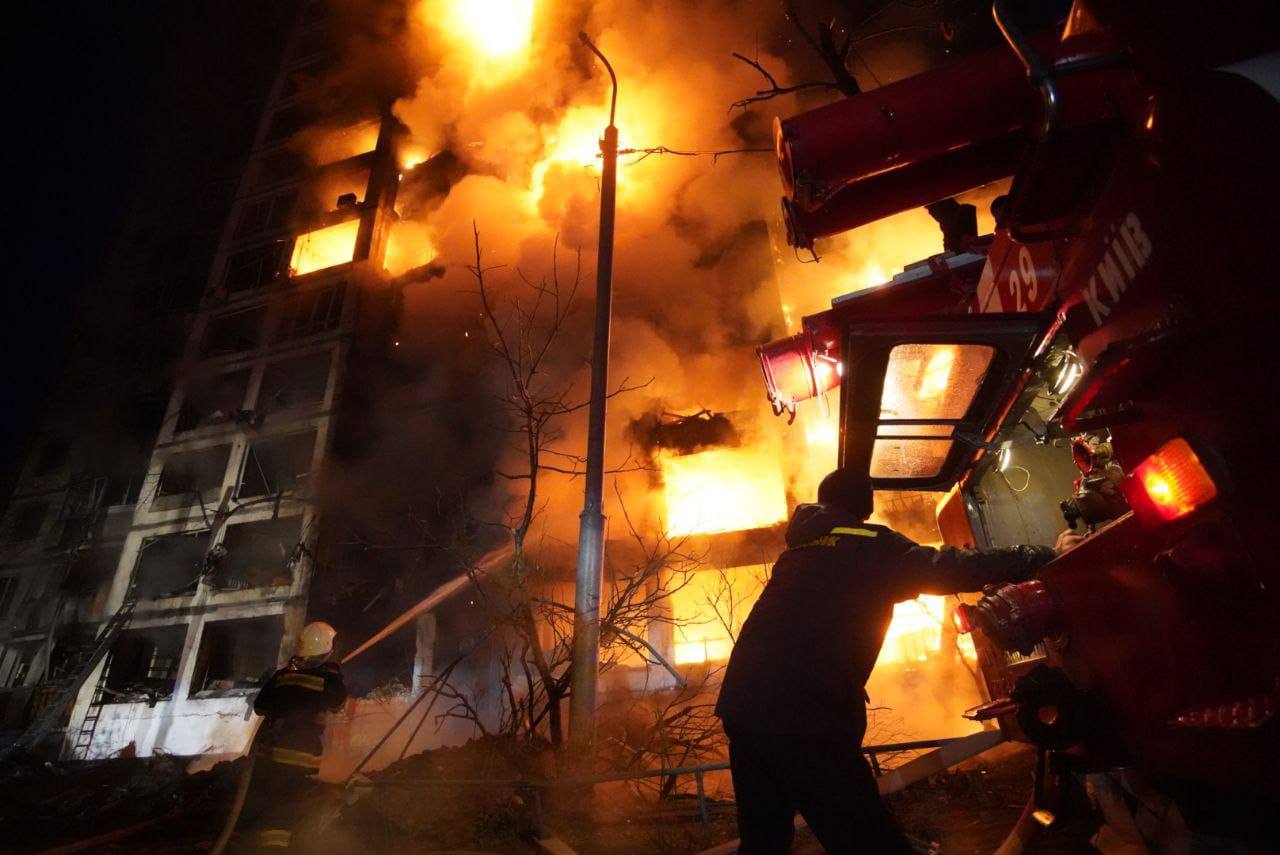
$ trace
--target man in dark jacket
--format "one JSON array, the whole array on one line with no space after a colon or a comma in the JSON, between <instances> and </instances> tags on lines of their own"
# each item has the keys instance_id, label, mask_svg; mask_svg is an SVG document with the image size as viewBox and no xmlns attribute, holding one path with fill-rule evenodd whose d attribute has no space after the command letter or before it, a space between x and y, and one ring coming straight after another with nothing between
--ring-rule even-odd
<instances>
[{"instance_id":1,"label":"man in dark jacket","mask_svg":"<svg viewBox=\"0 0 1280 855\"><path fill-rule=\"evenodd\" d=\"M716 710L727 732L743 854L789 852L795 811L799 811L825 849L839 853L895 853L910 851L879 796L874 777L860 749L866 726L865 684L874 666L892 618L894 604L922 595L976 591L989 583L1024 579L1056 554L1051 547L1021 546L989 550L935 549L921 546L885 527L864 522L872 513L872 490L867 477L840 468L826 477L818 489L818 503L798 506L785 533L788 547L774 566L771 578L744 624L729 661Z\"/></svg>"},{"instance_id":2,"label":"man in dark jacket","mask_svg":"<svg viewBox=\"0 0 1280 855\"><path fill-rule=\"evenodd\" d=\"M254 711L265 718L254 744L255 760L252 781L240 826L246 832L239 837L245 850L290 848L294 828L300 809L313 795L314 784L311 776L319 771L323 750L324 714L340 706L348 698L339 664L325 660L332 651L335 632L326 622L308 623L300 636L297 655L267 680L254 701Z\"/></svg>"}]
</instances>

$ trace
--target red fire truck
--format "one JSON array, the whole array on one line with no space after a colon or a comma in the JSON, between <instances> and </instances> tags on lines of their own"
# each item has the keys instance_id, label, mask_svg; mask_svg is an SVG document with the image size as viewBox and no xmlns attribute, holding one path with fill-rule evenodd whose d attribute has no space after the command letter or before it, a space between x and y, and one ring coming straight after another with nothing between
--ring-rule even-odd
<instances>
[{"instance_id":1,"label":"red fire truck","mask_svg":"<svg viewBox=\"0 0 1280 855\"><path fill-rule=\"evenodd\" d=\"M1089 777L1108 817L1151 829L1140 815L1155 793L1193 830L1272 839L1280 782L1280 580L1276 545L1280 457L1271 445L1280 426L1280 345L1273 343L1280 291L1273 248L1280 201L1280 31L1272 8L1079 0L1052 32L1026 33L1014 3L996 2L995 16L1007 46L776 123L788 238L795 247L1012 175L1010 190L993 205L994 235L948 234L949 251L909 267L889 283L836 299L829 311L803 319L802 333L758 349L770 399L778 413L839 388L840 464L867 470L878 490L939 490L938 523L946 541L955 546L1051 542L1065 520L1088 537L1027 582L993 589L957 612L957 624L973 633L990 702L972 713L1041 748L1042 769Z\"/></svg>"}]
</instances>

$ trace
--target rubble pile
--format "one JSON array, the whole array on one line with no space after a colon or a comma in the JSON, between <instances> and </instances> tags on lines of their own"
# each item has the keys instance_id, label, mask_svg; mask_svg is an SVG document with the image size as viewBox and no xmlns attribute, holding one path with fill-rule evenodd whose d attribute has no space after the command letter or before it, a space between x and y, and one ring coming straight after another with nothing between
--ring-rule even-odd
<instances>
[{"instance_id":1,"label":"rubble pile","mask_svg":"<svg viewBox=\"0 0 1280 855\"><path fill-rule=\"evenodd\" d=\"M146 838L165 849L162 839L179 846L177 839L196 841L215 837L244 761L220 764L209 771L191 775L186 772L187 759L161 755L149 758L123 758L75 764L10 765L0 775L0 838L14 851L33 851L84 840L126 829L136 829L128 838L133 845Z\"/></svg>"},{"instance_id":2,"label":"rubble pile","mask_svg":"<svg viewBox=\"0 0 1280 855\"><path fill-rule=\"evenodd\" d=\"M368 777L374 786L357 787L351 803L342 811L342 825L366 831L377 838L400 837L403 844L429 845L434 849L483 849L487 851L526 850L523 843L534 840L540 797L532 788L508 782L544 780L554 776L553 756L549 745L493 736L478 739L457 747L443 748L408 757ZM461 785L433 785L431 780L463 780L480 783Z\"/></svg>"}]
</instances>

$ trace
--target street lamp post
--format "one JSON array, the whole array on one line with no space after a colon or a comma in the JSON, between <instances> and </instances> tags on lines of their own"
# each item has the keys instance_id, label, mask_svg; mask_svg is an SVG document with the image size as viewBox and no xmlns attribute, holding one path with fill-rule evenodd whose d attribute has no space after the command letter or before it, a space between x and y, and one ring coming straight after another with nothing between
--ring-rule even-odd
<instances>
[{"instance_id":1,"label":"street lamp post","mask_svg":"<svg viewBox=\"0 0 1280 855\"><path fill-rule=\"evenodd\" d=\"M602 509L609 346L610 340L613 248L614 238L618 133L615 123L617 96L617 78L609 62L585 33L579 33L582 43L599 58L609 73L613 87L609 123L600 142L603 161L602 174L594 333L593 341L584 506L581 514L576 584L569 728L569 745L577 753L584 753L591 745L594 738L600 640L600 598L602 579L605 516Z\"/></svg>"}]
</instances>

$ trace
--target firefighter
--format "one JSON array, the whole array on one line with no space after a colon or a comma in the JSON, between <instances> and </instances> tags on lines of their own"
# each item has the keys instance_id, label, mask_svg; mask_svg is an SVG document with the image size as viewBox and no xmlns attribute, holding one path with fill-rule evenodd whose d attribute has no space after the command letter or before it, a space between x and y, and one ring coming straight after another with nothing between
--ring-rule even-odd
<instances>
[{"instance_id":1,"label":"firefighter","mask_svg":"<svg viewBox=\"0 0 1280 855\"><path fill-rule=\"evenodd\" d=\"M897 603L925 594L947 594L978 590L988 583L1023 579L1052 558L1056 551L1048 546L1019 546L988 550L937 549L921 546L889 528L864 522L872 514L872 488L867 477L839 468L821 482L816 503L798 506L788 526L785 549L773 569L771 578L745 622L730 657L716 709L727 735L743 855L789 852L795 814L798 810L827 852L894 853L911 851L879 796L875 779L860 749L866 727L865 684L877 659Z\"/></svg>"},{"instance_id":2,"label":"firefighter","mask_svg":"<svg viewBox=\"0 0 1280 855\"><path fill-rule=\"evenodd\" d=\"M335 630L327 623L314 622L303 628L295 657L267 680L254 701L254 711L265 718L255 743L256 759L241 826L245 832L239 836L246 850L290 848L299 807L312 797L315 785L312 776L320 770L322 750L323 714L342 705L347 696L340 667L336 662L326 661L334 646Z\"/></svg>"}]
</instances>

